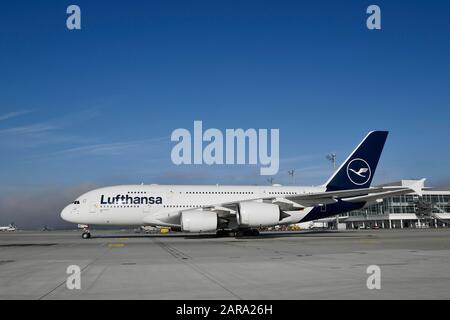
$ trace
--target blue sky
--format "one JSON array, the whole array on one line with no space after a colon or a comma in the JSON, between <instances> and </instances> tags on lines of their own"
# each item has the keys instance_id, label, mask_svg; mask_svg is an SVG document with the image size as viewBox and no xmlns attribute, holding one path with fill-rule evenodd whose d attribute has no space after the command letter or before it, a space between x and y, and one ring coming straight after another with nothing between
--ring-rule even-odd
<instances>
[{"instance_id":1,"label":"blue sky","mask_svg":"<svg viewBox=\"0 0 450 320\"><path fill-rule=\"evenodd\" d=\"M266 183L266 177L260 177L258 168L251 166L174 166L170 160L170 133L177 128L192 128L194 120L202 120L205 128L280 128L281 169L274 181L286 184L291 182L286 170L298 169L297 183L309 185L323 183L331 172L331 165L324 159L327 152L336 152L341 162L368 131L378 129L391 131L374 182L385 182L405 178L428 177L430 185L444 183L449 179L450 137L450 3L446 1L242 1L55 1L2 1L0 5L0 149L0 188L12 194L18 190L76 189L80 186L90 186L127 183L230 183L245 184ZM380 5L382 12L382 31L369 31L366 27L366 7L371 4ZM82 13L82 31L66 30L66 7L71 4L80 5Z\"/></svg>"}]
</instances>

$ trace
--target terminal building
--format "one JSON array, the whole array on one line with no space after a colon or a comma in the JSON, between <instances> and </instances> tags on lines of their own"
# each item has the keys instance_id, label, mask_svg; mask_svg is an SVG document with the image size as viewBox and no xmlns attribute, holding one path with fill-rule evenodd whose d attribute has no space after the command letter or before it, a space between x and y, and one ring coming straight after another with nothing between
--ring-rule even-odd
<instances>
[{"instance_id":1,"label":"terminal building","mask_svg":"<svg viewBox=\"0 0 450 320\"><path fill-rule=\"evenodd\" d=\"M450 226L450 190L440 190L432 188L425 188L421 197L417 195L413 194L404 195L387 198L380 202L362 209L346 213L339 216L337 229L362 229L385 228L399 229L408 228L431 228L446 227ZM336 228L337 219L334 217L315 222L316 227ZM408 180L403 180L399 182L388 184L390 186L408 186Z\"/></svg>"}]
</instances>

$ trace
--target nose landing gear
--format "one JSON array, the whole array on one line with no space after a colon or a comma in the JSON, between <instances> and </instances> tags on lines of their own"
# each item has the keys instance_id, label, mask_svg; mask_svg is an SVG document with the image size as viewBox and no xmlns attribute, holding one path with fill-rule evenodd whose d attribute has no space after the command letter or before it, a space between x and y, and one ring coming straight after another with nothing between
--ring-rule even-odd
<instances>
[{"instance_id":1,"label":"nose landing gear","mask_svg":"<svg viewBox=\"0 0 450 320\"><path fill-rule=\"evenodd\" d=\"M89 231L86 231L82 233L82 237L83 239L87 239L91 238L91 235Z\"/></svg>"},{"instance_id":2,"label":"nose landing gear","mask_svg":"<svg viewBox=\"0 0 450 320\"><path fill-rule=\"evenodd\" d=\"M89 226L87 225L79 225L78 227L83 229L82 237L83 239L87 239L91 238L91 234L89 228Z\"/></svg>"}]
</instances>

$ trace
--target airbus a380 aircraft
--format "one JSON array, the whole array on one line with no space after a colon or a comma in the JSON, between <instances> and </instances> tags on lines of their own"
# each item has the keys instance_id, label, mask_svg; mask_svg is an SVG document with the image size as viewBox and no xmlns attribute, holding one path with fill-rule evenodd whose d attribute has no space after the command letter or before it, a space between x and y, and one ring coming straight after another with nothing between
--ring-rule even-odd
<instances>
[{"instance_id":1,"label":"airbus a380 aircraft","mask_svg":"<svg viewBox=\"0 0 450 320\"><path fill-rule=\"evenodd\" d=\"M216 230L218 234L243 235L258 235L257 228L263 226L285 225L315 220L362 208L388 197L415 192L420 194L422 190L423 180L409 187L370 187L388 132L384 131L374 131L369 133L324 185L313 187L287 186L239 186L197 185L124 185L101 188L83 194L61 211L61 218L69 222L84 225L83 239L90 238L89 225L98 225L163 226L187 232L211 232Z\"/></svg>"}]
</instances>

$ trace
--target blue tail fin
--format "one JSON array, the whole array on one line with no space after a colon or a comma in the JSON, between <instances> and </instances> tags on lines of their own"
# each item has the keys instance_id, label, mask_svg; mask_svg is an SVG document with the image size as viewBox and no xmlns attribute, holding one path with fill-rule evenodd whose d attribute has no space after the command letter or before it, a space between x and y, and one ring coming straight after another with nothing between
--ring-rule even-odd
<instances>
[{"instance_id":1,"label":"blue tail fin","mask_svg":"<svg viewBox=\"0 0 450 320\"><path fill-rule=\"evenodd\" d=\"M327 191L332 191L341 190L366 188L370 187L371 182L374 175L383 148L388 135L388 131L371 131L364 139L333 175L325 184Z\"/></svg>"}]
</instances>

